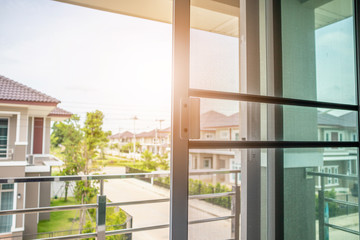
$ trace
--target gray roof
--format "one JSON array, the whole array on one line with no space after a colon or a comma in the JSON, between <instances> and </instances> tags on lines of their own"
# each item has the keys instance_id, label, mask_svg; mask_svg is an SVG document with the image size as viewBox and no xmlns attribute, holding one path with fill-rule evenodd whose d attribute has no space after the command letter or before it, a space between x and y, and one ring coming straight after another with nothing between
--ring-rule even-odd
<instances>
[{"instance_id":1,"label":"gray roof","mask_svg":"<svg viewBox=\"0 0 360 240\"><path fill-rule=\"evenodd\" d=\"M357 113L355 112L350 112L338 117L336 116L334 116L325 112L318 112L318 125L338 126L345 127L354 127L354 129L357 125Z\"/></svg>"}]
</instances>

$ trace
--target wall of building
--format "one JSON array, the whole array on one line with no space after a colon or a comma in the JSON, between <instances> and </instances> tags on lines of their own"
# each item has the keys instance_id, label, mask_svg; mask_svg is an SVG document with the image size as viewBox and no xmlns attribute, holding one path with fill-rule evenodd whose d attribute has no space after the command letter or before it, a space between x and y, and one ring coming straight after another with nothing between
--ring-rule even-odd
<instances>
[{"instance_id":1,"label":"wall of building","mask_svg":"<svg viewBox=\"0 0 360 240\"><path fill-rule=\"evenodd\" d=\"M51 182L43 182L41 183L40 184L40 196L39 203L40 207L46 207L50 206L51 186ZM50 218L50 213L40 213L39 216L39 220L49 220ZM50 173L41 173L41 176L49 176L52 174Z\"/></svg>"},{"instance_id":2,"label":"wall of building","mask_svg":"<svg viewBox=\"0 0 360 240\"><path fill-rule=\"evenodd\" d=\"M40 183L27 183L26 188L26 200L25 207L28 208L32 208L39 207L39 193L40 195L39 189ZM24 234L36 234L37 232L37 226L39 218L38 219L39 214L38 213L35 213L31 214L26 214L25 217L25 229ZM30 174L26 174L27 177L30 177L39 176L39 174L32 173ZM31 239L26 237L23 239Z\"/></svg>"}]
</instances>

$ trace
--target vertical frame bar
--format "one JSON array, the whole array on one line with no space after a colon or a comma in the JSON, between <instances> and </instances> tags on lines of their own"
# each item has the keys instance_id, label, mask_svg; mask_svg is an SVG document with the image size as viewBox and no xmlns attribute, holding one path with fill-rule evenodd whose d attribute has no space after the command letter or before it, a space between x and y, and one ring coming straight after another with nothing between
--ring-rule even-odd
<instances>
[{"instance_id":1,"label":"vertical frame bar","mask_svg":"<svg viewBox=\"0 0 360 240\"><path fill-rule=\"evenodd\" d=\"M240 38L239 42L240 60L240 85L247 93L254 94L260 94L260 37L259 0L240 0ZM260 240L261 236L261 149L247 149L247 155L242 154L241 159L241 167L242 169L241 180L241 239L252 240ZM246 114L242 115L241 123L246 123L247 140L253 140L260 139L261 132L260 129L261 125L260 118L260 105L257 103L246 103Z\"/></svg>"},{"instance_id":2,"label":"vertical frame bar","mask_svg":"<svg viewBox=\"0 0 360 240\"><path fill-rule=\"evenodd\" d=\"M356 102L358 106L358 139L357 160L358 186L358 193L360 193L360 153L359 155L360 147L360 102L359 98L360 94L360 41L360 4L358 0L354 0L353 2L354 6L354 29L355 43L354 45L356 49L355 50L355 54L356 54L355 58L356 64L355 62L356 80L357 85L356 90L357 88L356 95ZM360 207L360 197L358 197L358 203ZM359 215L359 224L360 222L360 213ZM360 230L360 224L359 226L359 232ZM359 208L358 211L359 213Z\"/></svg>"},{"instance_id":3,"label":"vertical frame bar","mask_svg":"<svg viewBox=\"0 0 360 240\"><path fill-rule=\"evenodd\" d=\"M274 86L274 95L277 97L283 97L282 76L282 37L281 4L281 0L272 0L272 21L272 38L273 44L272 46L273 50ZM275 196L275 217L274 215L275 223L275 240L284 240L284 153L283 149L275 149L275 157L274 161L275 166L274 170ZM282 106L275 106L274 120L275 122L275 140L279 141L283 140L283 110Z\"/></svg>"},{"instance_id":4,"label":"vertical frame bar","mask_svg":"<svg viewBox=\"0 0 360 240\"><path fill-rule=\"evenodd\" d=\"M188 161L189 155L188 144L188 140L181 139L180 122L180 114L181 110L180 99L188 99L189 77L190 45L190 0L174 0L173 5L173 42L172 99L172 111L171 115L172 120L171 151L171 166L170 217L170 240L186 240L188 237Z\"/></svg>"}]
</instances>

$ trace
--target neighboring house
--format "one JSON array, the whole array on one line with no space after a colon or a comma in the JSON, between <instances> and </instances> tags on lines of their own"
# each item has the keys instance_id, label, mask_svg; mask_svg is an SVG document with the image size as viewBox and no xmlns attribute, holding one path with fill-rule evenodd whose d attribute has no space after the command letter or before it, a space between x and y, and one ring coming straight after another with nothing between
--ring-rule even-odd
<instances>
[{"instance_id":1,"label":"neighboring house","mask_svg":"<svg viewBox=\"0 0 360 240\"><path fill-rule=\"evenodd\" d=\"M147 150L155 154L166 154L170 152L170 135L171 131L170 127L165 129L156 129L146 132L142 132L135 135L136 142L140 143L140 151L143 152ZM118 155L120 155L119 149L124 145L134 142L134 137L133 133L128 131L119 133L109 136L109 143L110 149L107 149L107 153ZM119 148L118 149L114 149L110 146L117 144Z\"/></svg>"},{"instance_id":2,"label":"neighboring house","mask_svg":"<svg viewBox=\"0 0 360 240\"><path fill-rule=\"evenodd\" d=\"M133 133L129 132L130 131L126 131L124 132L115 134L108 137L109 141L109 148L105 150L107 154L118 155L120 155L120 151L121 147L129 143L132 143L134 138Z\"/></svg>"},{"instance_id":3,"label":"neighboring house","mask_svg":"<svg viewBox=\"0 0 360 240\"><path fill-rule=\"evenodd\" d=\"M357 117L355 112L344 112L340 113L331 111L325 112L318 111L318 141L357 141L357 129L356 127ZM210 111L200 115L200 138L203 140L239 140L239 114L237 113L227 116L215 111ZM204 169L240 169L241 163L240 152L235 149L224 149L220 150L206 149L189 149L189 170ZM327 148L323 150L323 166L317 168L319 172L346 174L351 175L357 173L357 150L340 148ZM170 150L171 133L170 128L164 130L144 132L136 135L136 140L141 144L141 151L147 150L154 153L169 152ZM218 176L205 175L201 176L202 180L214 183L218 181L229 183L234 183L236 177L229 174L225 176L217 175ZM342 181L334 178L326 178L325 185L328 188L334 188L341 191L350 187L346 181ZM126 133L112 135L115 136L122 136L120 142L133 142L133 134L128 132L129 137L125 139ZM317 187L319 187L319 180L317 180ZM240 176L238 178L240 182Z\"/></svg>"},{"instance_id":4,"label":"neighboring house","mask_svg":"<svg viewBox=\"0 0 360 240\"><path fill-rule=\"evenodd\" d=\"M348 113L331 111L329 112L318 112L318 137L320 141L357 141L357 114L354 112L346 112ZM325 148L323 154L323 167L318 167L318 171L326 173L336 174L357 175L357 164L358 154L356 149L342 148ZM325 188L333 188L338 191L345 191L353 187L354 183L346 180L335 178L325 178ZM316 181L316 187L320 189L320 177Z\"/></svg>"},{"instance_id":5,"label":"neighboring house","mask_svg":"<svg viewBox=\"0 0 360 240\"><path fill-rule=\"evenodd\" d=\"M24 85L2 76L0 76L0 178L40 176L46 176L51 175L51 167L63 165L61 161L50 154L50 133L51 121L58 121L68 119L72 114L57 107L60 101L45 94ZM40 207L50 206L50 182L43 183L11 184L4 184L0 185L0 201L1 210ZM28 214L24 215L0 216L0 237L13 237L17 236L27 238L24 234L36 234L38 221L44 219L49 219L49 213L43 213L39 214Z\"/></svg>"},{"instance_id":6,"label":"neighboring house","mask_svg":"<svg viewBox=\"0 0 360 240\"><path fill-rule=\"evenodd\" d=\"M141 152L148 151L152 152L154 154L158 154L162 155L168 153L170 150L170 146L171 138L170 140L171 133L171 129L169 128L165 128L167 129L159 129L161 130L155 129L147 132L143 132L138 134L136 134L136 139L140 144L141 148Z\"/></svg>"}]
</instances>

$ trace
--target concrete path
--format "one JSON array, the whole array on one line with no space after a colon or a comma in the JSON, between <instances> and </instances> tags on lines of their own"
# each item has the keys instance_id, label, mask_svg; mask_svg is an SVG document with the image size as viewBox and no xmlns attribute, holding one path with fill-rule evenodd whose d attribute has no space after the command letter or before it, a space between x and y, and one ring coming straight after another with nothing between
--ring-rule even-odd
<instances>
[{"instance_id":1,"label":"concrete path","mask_svg":"<svg viewBox=\"0 0 360 240\"><path fill-rule=\"evenodd\" d=\"M137 179L122 179L120 180L110 180L105 183L104 192L111 201L121 202L152 199L169 198L169 190L157 187ZM161 224L169 224L169 202L159 203L126 206L121 207L133 217L133 227L142 227ZM230 239L231 224L230 220L191 225L189 227L189 240L209 240ZM230 215L230 211L199 200L190 200L189 205L189 221L193 220L209 218L216 216L225 216ZM169 228L164 229L154 230L149 231L133 233L133 240L169 240ZM124 173L123 168L105 167L102 171L108 174L119 174Z\"/></svg>"}]
</instances>

